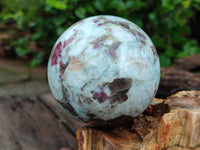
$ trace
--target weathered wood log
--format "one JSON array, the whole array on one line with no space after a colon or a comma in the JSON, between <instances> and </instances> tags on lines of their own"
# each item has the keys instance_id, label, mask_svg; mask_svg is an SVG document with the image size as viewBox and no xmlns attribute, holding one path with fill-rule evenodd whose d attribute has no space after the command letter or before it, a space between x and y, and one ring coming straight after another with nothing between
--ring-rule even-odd
<instances>
[{"instance_id":1,"label":"weathered wood log","mask_svg":"<svg viewBox=\"0 0 200 150\"><path fill-rule=\"evenodd\" d=\"M60 108L50 93L43 94L37 97L39 98L34 97L18 96L12 96L0 97L0 150L73 150L77 149L76 138L76 130L82 126L79 122L75 121L67 116Z\"/></svg>"},{"instance_id":2,"label":"weathered wood log","mask_svg":"<svg viewBox=\"0 0 200 150\"><path fill-rule=\"evenodd\" d=\"M161 78L159 87L158 92L156 97L166 98L168 96L175 93L176 92L182 90L200 90L200 75L198 74L193 73L186 70L180 69L174 67L171 67L167 68L161 68Z\"/></svg>"},{"instance_id":3,"label":"weathered wood log","mask_svg":"<svg viewBox=\"0 0 200 150\"><path fill-rule=\"evenodd\" d=\"M197 55L192 55L184 58L178 59L175 60L173 64L174 67L179 68L185 70L191 71L192 72L197 70L200 71L200 59L199 61L200 57L200 54L195 54Z\"/></svg>"},{"instance_id":4,"label":"weathered wood log","mask_svg":"<svg viewBox=\"0 0 200 150\"><path fill-rule=\"evenodd\" d=\"M200 64L199 57L200 59L200 54L196 54L196 55L187 56L187 57L179 59L174 60L173 64L168 68L162 68L161 71L161 79L160 84L156 97L163 98L165 98L175 92L182 90L200 90L200 74L197 73L200 71Z\"/></svg>"},{"instance_id":5,"label":"weathered wood log","mask_svg":"<svg viewBox=\"0 0 200 150\"><path fill-rule=\"evenodd\" d=\"M154 99L152 103L144 113L138 117L132 119L133 125L129 126L120 127L112 130L105 129L101 129L89 127L84 127L78 130L77 133L78 149L81 150L146 150L200 150L200 91L183 91L164 99Z\"/></svg>"}]
</instances>

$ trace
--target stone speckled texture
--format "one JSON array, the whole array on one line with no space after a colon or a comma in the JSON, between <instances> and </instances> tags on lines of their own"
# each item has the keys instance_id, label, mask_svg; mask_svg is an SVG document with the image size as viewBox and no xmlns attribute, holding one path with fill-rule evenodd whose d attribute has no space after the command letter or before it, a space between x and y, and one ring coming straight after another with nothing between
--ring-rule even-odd
<instances>
[{"instance_id":1,"label":"stone speckled texture","mask_svg":"<svg viewBox=\"0 0 200 150\"><path fill-rule=\"evenodd\" d=\"M104 15L106 16L96 16L84 19L73 25L63 33L54 45L48 64L48 77L50 88L55 98L61 107L70 115L85 122L89 122L95 125L103 124L113 120L122 119L122 116L129 117L129 116L134 117L142 113L152 101L158 88L160 76L160 67L159 60L156 49L148 36L144 33L145 32L133 23L125 19L118 17Z\"/></svg>"}]
</instances>

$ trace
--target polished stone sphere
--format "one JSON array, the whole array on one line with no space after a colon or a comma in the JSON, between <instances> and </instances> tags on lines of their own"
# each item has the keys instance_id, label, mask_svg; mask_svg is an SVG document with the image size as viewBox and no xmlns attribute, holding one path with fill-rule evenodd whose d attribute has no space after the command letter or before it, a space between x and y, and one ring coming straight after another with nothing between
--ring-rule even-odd
<instances>
[{"instance_id":1,"label":"polished stone sphere","mask_svg":"<svg viewBox=\"0 0 200 150\"><path fill-rule=\"evenodd\" d=\"M160 65L158 56L155 47L150 39L143 30L133 23L125 19L118 17L105 15L86 18L69 27L60 37L55 44L52 50L48 65L48 79L50 88L53 95L58 103L63 109L67 113L75 118L96 126L115 124L121 124L125 118L135 117L142 113L146 109L153 99L158 88L160 77Z\"/></svg>"}]
</instances>

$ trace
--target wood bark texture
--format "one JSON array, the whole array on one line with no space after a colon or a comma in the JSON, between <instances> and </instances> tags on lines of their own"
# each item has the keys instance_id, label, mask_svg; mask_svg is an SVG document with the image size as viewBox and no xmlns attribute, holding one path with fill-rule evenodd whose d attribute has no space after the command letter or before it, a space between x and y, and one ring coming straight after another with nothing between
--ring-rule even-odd
<instances>
[{"instance_id":1,"label":"wood bark texture","mask_svg":"<svg viewBox=\"0 0 200 150\"><path fill-rule=\"evenodd\" d=\"M40 96L33 98L22 96L12 96L0 97L0 150L63 150L68 148L68 150L73 150L77 149L76 138L76 130L82 126L82 124L68 117L59 107L54 99L51 94L43 94Z\"/></svg>"},{"instance_id":2,"label":"wood bark texture","mask_svg":"<svg viewBox=\"0 0 200 150\"><path fill-rule=\"evenodd\" d=\"M77 135L78 149L81 150L200 150L200 91L181 91L171 96L166 99L154 99L153 101L146 111L138 117L132 119L133 124L130 126L125 126L113 129L113 130L104 129L100 129L92 127L83 127L77 131Z\"/></svg>"},{"instance_id":3,"label":"wood bark texture","mask_svg":"<svg viewBox=\"0 0 200 150\"><path fill-rule=\"evenodd\" d=\"M189 56L184 58L178 59L175 60L171 67L167 68L161 68L161 78L159 88L156 97L165 98L172 94L178 92L176 91L189 90L200 90L200 54L196 54L196 55Z\"/></svg>"}]
</instances>

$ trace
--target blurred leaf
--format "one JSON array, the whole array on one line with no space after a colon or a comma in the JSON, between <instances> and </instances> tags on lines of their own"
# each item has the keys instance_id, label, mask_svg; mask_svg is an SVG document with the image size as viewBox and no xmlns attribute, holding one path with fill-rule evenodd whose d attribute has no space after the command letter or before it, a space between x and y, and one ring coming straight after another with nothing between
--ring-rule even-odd
<instances>
[{"instance_id":1,"label":"blurred leaf","mask_svg":"<svg viewBox=\"0 0 200 150\"><path fill-rule=\"evenodd\" d=\"M182 0L161 0L162 7L165 7L169 9L173 9L176 5L182 2Z\"/></svg>"},{"instance_id":2,"label":"blurred leaf","mask_svg":"<svg viewBox=\"0 0 200 150\"><path fill-rule=\"evenodd\" d=\"M119 11L123 11L126 10L125 4L123 0L112 0L109 5L110 7L115 9Z\"/></svg>"},{"instance_id":3,"label":"blurred leaf","mask_svg":"<svg viewBox=\"0 0 200 150\"><path fill-rule=\"evenodd\" d=\"M44 11L45 10L47 12L51 12L53 8L53 6L49 4L45 5Z\"/></svg>"},{"instance_id":4,"label":"blurred leaf","mask_svg":"<svg viewBox=\"0 0 200 150\"><path fill-rule=\"evenodd\" d=\"M173 47L167 46L166 48L165 55L170 58L176 58L177 56L176 57L177 52L176 49L171 48Z\"/></svg>"},{"instance_id":5,"label":"blurred leaf","mask_svg":"<svg viewBox=\"0 0 200 150\"><path fill-rule=\"evenodd\" d=\"M31 50L26 48L21 47L17 47L15 50L15 51L18 56L22 56L27 54L31 52Z\"/></svg>"},{"instance_id":6,"label":"blurred leaf","mask_svg":"<svg viewBox=\"0 0 200 150\"><path fill-rule=\"evenodd\" d=\"M157 18L156 14L154 13L149 13L148 15L151 20L156 20Z\"/></svg>"},{"instance_id":7,"label":"blurred leaf","mask_svg":"<svg viewBox=\"0 0 200 150\"><path fill-rule=\"evenodd\" d=\"M36 32L32 37L32 40L36 41L37 40L41 38L43 34L43 32L42 31L38 32L40 31Z\"/></svg>"},{"instance_id":8,"label":"blurred leaf","mask_svg":"<svg viewBox=\"0 0 200 150\"><path fill-rule=\"evenodd\" d=\"M151 38L153 42L158 49L163 49L166 45L164 41L164 37L162 37L157 34L156 34L151 37Z\"/></svg>"},{"instance_id":9,"label":"blurred leaf","mask_svg":"<svg viewBox=\"0 0 200 150\"><path fill-rule=\"evenodd\" d=\"M2 15L1 17L3 20L7 20L11 19L16 20L17 24L19 28L19 29L23 29L24 21L23 15L24 17L24 15L22 11L18 11L14 13L10 13Z\"/></svg>"},{"instance_id":10,"label":"blurred leaf","mask_svg":"<svg viewBox=\"0 0 200 150\"><path fill-rule=\"evenodd\" d=\"M169 67L171 64L171 59L165 55L163 54L162 54L159 56L160 62L161 67Z\"/></svg>"},{"instance_id":11,"label":"blurred leaf","mask_svg":"<svg viewBox=\"0 0 200 150\"><path fill-rule=\"evenodd\" d=\"M61 17L56 17L52 19L53 23L57 26L61 26L66 20L66 18L59 16Z\"/></svg>"},{"instance_id":12,"label":"blurred leaf","mask_svg":"<svg viewBox=\"0 0 200 150\"><path fill-rule=\"evenodd\" d=\"M67 7L67 0L46 0L46 3L51 5L56 8L61 10L65 10Z\"/></svg>"},{"instance_id":13,"label":"blurred leaf","mask_svg":"<svg viewBox=\"0 0 200 150\"><path fill-rule=\"evenodd\" d=\"M85 8L87 11L88 12L92 14L95 14L95 10L91 5L87 4L85 7Z\"/></svg>"},{"instance_id":14,"label":"blurred leaf","mask_svg":"<svg viewBox=\"0 0 200 150\"><path fill-rule=\"evenodd\" d=\"M56 32L59 37L65 30L64 28L60 27L58 28L57 28Z\"/></svg>"},{"instance_id":15,"label":"blurred leaf","mask_svg":"<svg viewBox=\"0 0 200 150\"><path fill-rule=\"evenodd\" d=\"M180 51L177 55L177 58L183 58L189 55L185 52L183 50L181 53Z\"/></svg>"},{"instance_id":16,"label":"blurred leaf","mask_svg":"<svg viewBox=\"0 0 200 150\"><path fill-rule=\"evenodd\" d=\"M188 43L184 44L183 49L183 51L189 55L191 55L196 54L200 52L200 47L198 46L197 45L197 41L193 40L189 41Z\"/></svg>"},{"instance_id":17,"label":"blurred leaf","mask_svg":"<svg viewBox=\"0 0 200 150\"><path fill-rule=\"evenodd\" d=\"M42 52L37 52L34 54L34 58L30 61L29 66L30 68L34 68L35 67L43 61L44 53Z\"/></svg>"},{"instance_id":18,"label":"blurred leaf","mask_svg":"<svg viewBox=\"0 0 200 150\"><path fill-rule=\"evenodd\" d=\"M162 7L164 7L168 9L169 10L173 10L174 8L175 7L171 4L171 0L161 0Z\"/></svg>"},{"instance_id":19,"label":"blurred leaf","mask_svg":"<svg viewBox=\"0 0 200 150\"><path fill-rule=\"evenodd\" d=\"M30 69L31 68L34 68L35 67L43 61L43 58L35 58L31 60L29 64Z\"/></svg>"},{"instance_id":20,"label":"blurred leaf","mask_svg":"<svg viewBox=\"0 0 200 150\"><path fill-rule=\"evenodd\" d=\"M162 7L165 7L169 5L170 0L161 0Z\"/></svg>"},{"instance_id":21,"label":"blurred leaf","mask_svg":"<svg viewBox=\"0 0 200 150\"><path fill-rule=\"evenodd\" d=\"M188 42L184 44L183 47L183 51L179 52L177 56L178 58L182 58L188 56L189 55L193 55L199 53L200 53L200 48L197 44L197 41L195 40L189 40L191 41L186 41Z\"/></svg>"},{"instance_id":22,"label":"blurred leaf","mask_svg":"<svg viewBox=\"0 0 200 150\"><path fill-rule=\"evenodd\" d=\"M75 10L75 12L76 16L80 18L81 19L86 17L86 11L83 7L79 7L79 8Z\"/></svg>"},{"instance_id":23,"label":"blurred leaf","mask_svg":"<svg viewBox=\"0 0 200 150\"><path fill-rule=\"evenodd\" d=\"M131 9L135 11L137 11L141 9L141 8L145 6L146 3L142 1L138 0L128 0L128 2L127 0L125 4L126 8L127 9Z\"/></svg>"},{"instance_id":24,"label":"blurred leaf","mask_svg":"<svg viewBox=\"0 0 200 150\"><path fill-rule=\"evenodd\" d=\"M4 13L4 15L2 17L3 20L12 19L16 20L24 15L22 11L18 11L14 13Z\"/></svg>"},{"instance_id":25,"label":"blurred leaf","mask_svg":"<svg viewBox=\"0 0 200 150\"><path fill-rule=\"evenodd\" d=\"M200 0L192 0L195 2L200 3Z\"/></svg>"},{"instance_id":26,"label":"blurred leaf","mask_svg":"<svg viewBox=\"0 0 200 150\"><path fill-rule=\"evenodd\" d=\"M185 42L185 39L179 32L173 31L171 32L171 36L172 34L171 38L173 42L173 43L177 44L181 44L181 43Z\"/></svg>"},{"instance_id":27,"label":"blurred leaf","mask_svg":"<svg viewBox=\"0 0 200 150\"><path fill-rule=\"evenodd\" d=\"M134 21L134 23L140 27L142 28L143 24L142 20L136 18L132 20Z\"/></svg>"},{"instance_id":28,"label":"blurred leaf","mask_svg":"<svg viewBox=\"0 0 200 150\"><path fill-rule=\"evenodd\" d=\"M190 5L192 1L193 0L183 0L182 3L182 5L186 8L188 8Z\"/></svg>"},{"instance_id":29,"label":"blurred leaf","mask_svg":"<svg viewBox=\"0 0 200 150\"><path fill-rule=\"evenodd\" d=\"M104 11L104 8L103 1L99 0L94 0L93 5L94 3L95 8L100 11Z\"/></svg>"},{"instance_id":30,"label":"blurred leaf","mask_svg":"<svg viewBox=\"0 0 200 150\"><path fill-rule=\"evenodd\" d=\"M11 46L21 46L22 47L27 45L28 43L28 38L20 38L17 40L15 40L11 42Z\"/></svg>"},{"instance_id":31,"label":"blurred leaf","mask_svg":"<svg viewBox=\"0 0 200 150\"><path fill-rule=\"evenodd\" d=\"M195 4L196 3L192 4L194 8L198 10L199 12L200 10L200 4L197 3Z\"/></svg>"}]
</instances>

